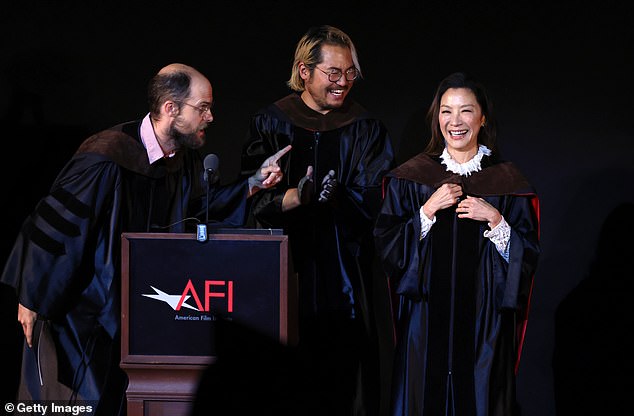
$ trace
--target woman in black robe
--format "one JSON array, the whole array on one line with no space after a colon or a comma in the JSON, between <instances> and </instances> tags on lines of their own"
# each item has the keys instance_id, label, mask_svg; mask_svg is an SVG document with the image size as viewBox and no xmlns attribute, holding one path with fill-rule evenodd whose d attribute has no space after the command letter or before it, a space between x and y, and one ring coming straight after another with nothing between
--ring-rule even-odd
<instances>
[{"instance_id":1,"label":"woman in black robe","mask_svg":"<svg viewBox=\"0 0 634 416\"><path fill-rule=\"evenodd\" d=\"M515 396L515 378L525 331L532 284L539 253L539 217L538 198L533 188L513 164L500 159L495 147L496 130L491 105L481 84L464 74L455 72L441 82L428 112L432 135L427 149L387 174L384 183L384 201L376 223L374 234L383 265L398 301L395 307L397 337L392 386L391 415L445 415L510 416L519 412Z\"/></svg>"}]
</instances>

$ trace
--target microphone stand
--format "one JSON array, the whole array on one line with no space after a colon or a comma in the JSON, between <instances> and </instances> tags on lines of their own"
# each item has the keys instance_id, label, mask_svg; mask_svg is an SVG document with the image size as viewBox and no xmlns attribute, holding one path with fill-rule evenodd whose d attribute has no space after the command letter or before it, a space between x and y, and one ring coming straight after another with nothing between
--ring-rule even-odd
<instances>
[{"instance_id":1,"label":"microphone stand","mask_svg":"<svg viewBox=\"0 0 634 416\"><path fill-rule=\"evenodd\" d=\"M209 193L211 178L210 176L213 171L212 169L207 169L206 191L206 204L205 211L206 209L205 224L207 225L209 222Z\"/></svg>"},{"instance_id":2,"label":"microphone stand","mask_svg":"<svg viewBox=\"0 0 634 416\"><path fill-rule=\"evenodd\" d=\"M205 224L197 224L197 239L199 242L203 242L207 241L208 237L207 229L207 225L209 222L209 191L211 179L211 175L214 169L206 169L205 172L204 177L206 185L205 210Z\"/></svg>"}]
</instances>

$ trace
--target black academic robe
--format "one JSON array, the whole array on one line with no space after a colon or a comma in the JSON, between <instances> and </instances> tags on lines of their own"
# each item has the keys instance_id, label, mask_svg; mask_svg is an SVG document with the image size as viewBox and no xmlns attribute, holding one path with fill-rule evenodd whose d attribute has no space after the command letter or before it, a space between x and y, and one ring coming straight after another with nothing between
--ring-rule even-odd
<instances>
[{"instance_id":1,"label":"black academic robe","mask_svg":"<svg viewBox=\"0 0 634 416\"><path fill-rule=\"evenodd\" d=\"M297 274L299 287L299 326L300 344L312 343L323 346L323 353L336 355L338 346L322 344L329 339L340 339L335 334L348 331L351 338L354 332L345 327L347 321L359 322L366 334L363 342L376 334L373 312L373 281L377 276L372 264L375 257L372 236L372 229L381 201L381 182L384 175L394 167L393 147L385 126L362 107L349 98L343 107L323 115L314 111L305 105L298 94L290 94L260 111L252 119L246 144L243 149L242 166L245 175L250 175L266 156L290 144L294 147L280 162L286 177L279 186L256 194L252 201L252 213L258 227L283 228L288 235L294 270ZM296 187L310 165L314 167L313 178L318 193L323 177L333 169L339 184L333 200L328 203L314 202L282 213L282 200L287 189ZM329 374L330 384L347 376Z\"/></svg>"},{"instance_id":2,"label":"black academic robe","mask_svg":"<svg viewBox=\"0 0 634 416\"><path fill-rule=\"evenodd\" d=\"M468 176L460 176L446 171L439 159L419 154L386 175L384 200L374 231L377 247L394 292L398 297L395 307L397 340L394 365L391 415L449 415L508 416L516 414L515 375L524 334L534 273L538 258L538 206L535 191L513 164L494 160L486 155L482 162L483 169ZM465 194L483 198L499 210L511 228L510 259L506 262L483 232L488 229L487 223L457 217L454 206L436 213L437 220L425 238L421 239L420 208L440 185L447 182L461 184Z\"/></svg>"},{"instance_id":3,"label":"black academic robe","mask_svg":"<svg viewBox=\"0 0 634 416\"><path fill-rule=\"evenodd\" d=\"M38 313L38 324L35 329L32 349L25 346L20 393L24 400L53 400L59 404L81 400L94 406L97 415L116 415L124 404L126 377L119 368L120 285L120 238L122 232L184 232L196 223L189 217L197 215L204 219L207 191L202 182L202 163L199 153L189 149L180 151L172 158L165 158L150 165L139 134L140 120L116 126L92 136L83 143L55 180L48 195L40 200L32 214L25 221L6 264L0 281L16 289L18 301L26 307ZM247 187L246 180L235 184L212 188L209 209L214 217L239 226L245 220ZM51 342L52 347L41 350L40 336ZM52 388L51 381L60 385Z\"/></svg>"}]
</instances>

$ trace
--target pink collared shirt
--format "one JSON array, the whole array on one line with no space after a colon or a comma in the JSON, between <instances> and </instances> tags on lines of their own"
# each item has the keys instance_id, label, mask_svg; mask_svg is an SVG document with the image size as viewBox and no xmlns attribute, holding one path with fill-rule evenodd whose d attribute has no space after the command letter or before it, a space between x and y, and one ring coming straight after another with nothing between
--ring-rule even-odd
<instances>
[{"instance_id":1,"label":"pink collared shirt","mask_svg":"<svg viewBox=\"0 0 634 416\"><path fill-rule=\"evenodd\" d=\"M149 112L142 121L140 128L140 136L145 148L147 152L149 163L152 164L161 158L166 157L162 149L160 146L152 125ZM167 157L171 157L175 154L173 153L167 156Z\"/></svg>"}]
</instances>

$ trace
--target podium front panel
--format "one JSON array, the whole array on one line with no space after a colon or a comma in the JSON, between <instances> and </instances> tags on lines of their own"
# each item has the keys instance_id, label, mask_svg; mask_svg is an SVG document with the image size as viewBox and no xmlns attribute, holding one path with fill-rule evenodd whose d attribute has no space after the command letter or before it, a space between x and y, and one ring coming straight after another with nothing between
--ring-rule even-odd
<instances>
[{"instance_id":1,"label":"podium front panel","mask_svg":"<svg viewBox=\"0 0 634 416\"><path fill-rule=\"evenodd\" d=\"M226 235L210 235L209 240L200 243L192 234L174 234L130 233L122 235L122 362L185 363L205 363L215 356L215 324L221 319L239 324L265 336L285 342L288 334L287 236L254 234Z\"/></svg>"}]
</instances>

